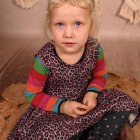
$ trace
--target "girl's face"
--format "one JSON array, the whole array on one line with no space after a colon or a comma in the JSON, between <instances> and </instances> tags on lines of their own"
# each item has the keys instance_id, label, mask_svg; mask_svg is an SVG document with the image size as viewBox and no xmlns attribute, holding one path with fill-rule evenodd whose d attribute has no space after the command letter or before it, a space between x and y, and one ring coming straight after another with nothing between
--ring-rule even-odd
<instances>
[{"instance_id":1,"label":"girl's face","mask_svg":"<svg viewBox=\"0 0 140 140\"><path fill-rule=\"evenodd\" d=\"M92 30L92 23L91 18L89 14L88 10L71 5L69 3L65 3L61 6L53 9L51 15L51 30L53 38L55 42L55 46L56 50L60 52L65 54L70 53L77 53L84 50L85 44L87 41L88 37Z\"/></svg>"}]
</instances>

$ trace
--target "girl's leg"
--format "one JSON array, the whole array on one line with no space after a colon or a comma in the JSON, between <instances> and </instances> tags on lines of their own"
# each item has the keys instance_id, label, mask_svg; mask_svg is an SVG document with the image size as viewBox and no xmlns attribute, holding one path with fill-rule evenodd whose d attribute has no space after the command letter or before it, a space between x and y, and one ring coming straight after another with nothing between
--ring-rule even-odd
<instances>
[{"instance_id":1,"label":"girl's leg","mask_svg":"<svg viewBox=\"0 0 140 140\"><path fill-rule=\"evenodd\" d=\"M88 133L87 140L111 140L115 139L121 130L125 123L128 119L129 115L130 115L131 111L127 112L110 112L105 115L99 122L92 127L91 128Z\"/></svg>"},{"instance_id":2,"label":"girl's leg","mask_svg":"<svg viewBox=\"0 0 140 140\"><path fill-rule=\"evenodd\" d=\"M68 140L111 140L115 139L121 130L128 118L131 112L132 111L129 111L125 112L110 112L104 115L98 123L91 127L85 130L81 133L78 133L80 134L74 136L70 139Z\"/></svg>"}]
</instances>

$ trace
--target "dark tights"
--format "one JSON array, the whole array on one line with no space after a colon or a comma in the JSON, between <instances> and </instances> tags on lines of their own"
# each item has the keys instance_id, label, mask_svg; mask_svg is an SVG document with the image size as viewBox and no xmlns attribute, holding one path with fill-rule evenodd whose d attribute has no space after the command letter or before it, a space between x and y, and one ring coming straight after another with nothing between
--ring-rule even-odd
<instances>
[{"instance_id":1,"label":"dark tights","mask_svg":"<svg viewBox=\"0 0 140 140\"><path fill-rule=\"evenodd\" d=\"M110 112L106 114L102 117L100 121L93 126L87 129L82 132L81 132L77 135L76 135L69 139L70 140L111 140L115 139L121 130L128 118L131 112L127 111L129 112Z\"/></svg>"}]
</instances>

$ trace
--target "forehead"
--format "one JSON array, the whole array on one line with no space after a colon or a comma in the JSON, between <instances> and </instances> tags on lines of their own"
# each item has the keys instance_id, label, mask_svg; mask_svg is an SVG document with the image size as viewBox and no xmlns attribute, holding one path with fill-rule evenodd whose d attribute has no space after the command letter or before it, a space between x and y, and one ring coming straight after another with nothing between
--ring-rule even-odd
<instances>
[{"instance_id":1,"label":"forehead","mask_svg":"<svg viewBox=\"0 0 140 140\"><path fill-rule=\"evenodd\" d=\"M62 4L62 5L58 7L53 9L51 13L51 19L53 20L57 20L70 19L74 19L76 18L85 20L89 18L90 17L89 12L87 9L82 8L75 6L72 5L68 3L66 3Z\"/></svg>"}]
</instances>

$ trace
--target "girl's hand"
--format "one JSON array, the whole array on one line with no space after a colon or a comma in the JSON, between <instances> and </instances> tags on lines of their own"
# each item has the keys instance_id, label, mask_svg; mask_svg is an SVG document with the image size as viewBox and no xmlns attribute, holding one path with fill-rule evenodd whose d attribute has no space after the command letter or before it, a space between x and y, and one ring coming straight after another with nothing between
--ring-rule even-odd
<instances>
[{"instance_id":1,"label":"girl's hand","mask_svg":"<svg viewBox=\"0 0 140 140\"><path fill-rule=\"evenodd\" d=\"M66 114L75 118L78 118L79 116L87 114L89 109L88 106L85 105L75 101L65 101L61 104L60 109L60 113Z\"/></svg>"},{"instance_id":2,"label":"girl's hand","mask_svg":"<svg viewBox=\"0 0 140 140\"><path fill-rule=\"evenodd\" d=\"M87 112L89 112L95 108L97 104L97 102L96 97L97 99L98 94L93 92L87 92L84 97L83 102L83 104L89 107L89 111Z\"/></svg>"}]
</instances>

